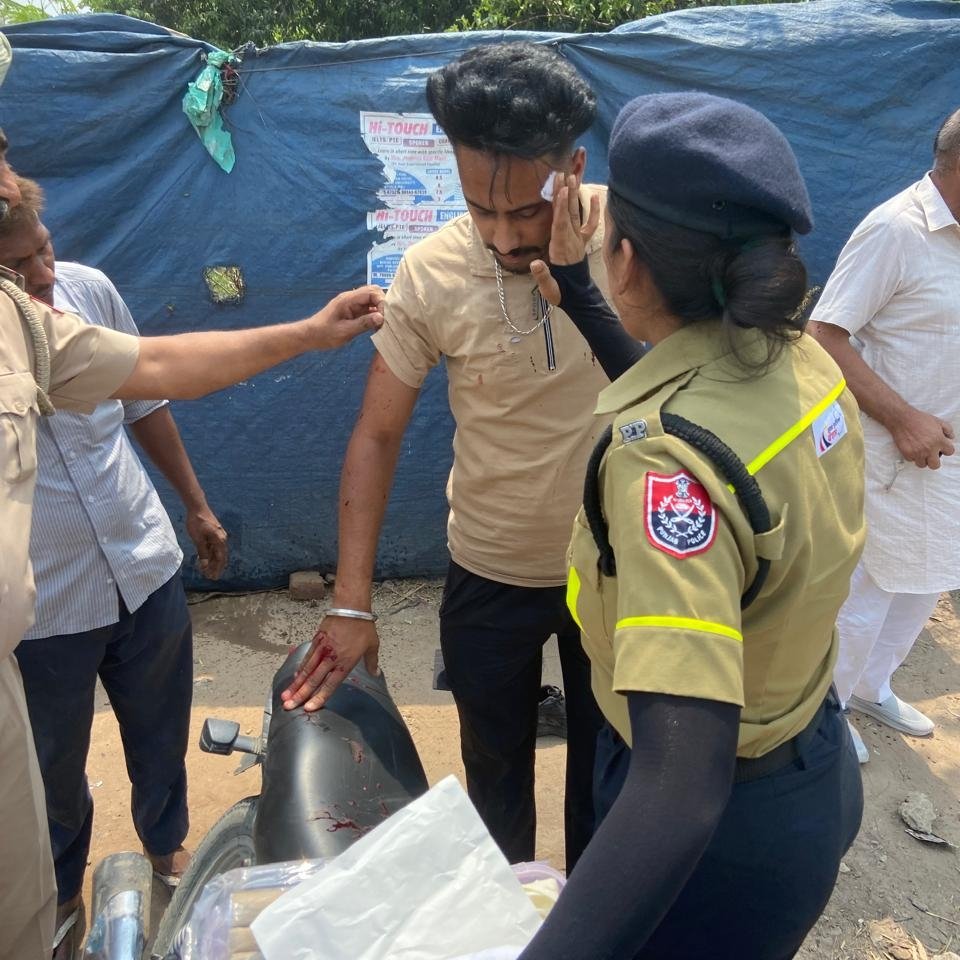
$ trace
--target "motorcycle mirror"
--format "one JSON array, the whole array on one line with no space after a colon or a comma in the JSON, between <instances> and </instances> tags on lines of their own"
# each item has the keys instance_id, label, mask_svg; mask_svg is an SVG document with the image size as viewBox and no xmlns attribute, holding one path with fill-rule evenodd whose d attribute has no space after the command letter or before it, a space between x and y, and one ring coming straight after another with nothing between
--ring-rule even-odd
<instances>
[{"instance_id":1,"label":"motorcycle mirror","mask_svg":"<svg viewBox=\"0 0 960 960\"><path fill-rule=\"evenodd\" d=\"M204 722L200 738L200 749L205 752L224 756L232 754L239 735L240 727L238 722L213 718L207 718Z\"/></svg>"}]
</instances>

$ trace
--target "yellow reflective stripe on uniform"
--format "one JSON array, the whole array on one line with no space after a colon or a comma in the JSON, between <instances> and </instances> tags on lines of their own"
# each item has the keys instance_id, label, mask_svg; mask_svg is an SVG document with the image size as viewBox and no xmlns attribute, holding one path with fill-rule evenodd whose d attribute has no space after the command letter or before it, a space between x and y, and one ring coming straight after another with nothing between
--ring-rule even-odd
<instances>
[{"instance_id":1,"label":"yellow reflective stripe on uniform","mask_svg":"<svg viewBox=\"0 0 960 960\"><path fill-rule=\"evenodd\" d=\"M577 612L577 604L581 588L581 582L575 567L569 567L566 595L566 603L572 617L579 628L583 631L583 626Z\"/></svg>"},{"instance_id":2,"label":"yellow reflective stripe on uniform","mask_svg":"<svg viewBox=\"0 0 960 960\"><path fill-rule=\"evenodd\" d=\"M813 408L781 435L746 466L747 471L750 475L754 475L805 430L832 404L838 399L846 387L845 379L841 379L839 383ZM734 485L728 484L729 490L734 491Z\"/></svg>"},{"instance_id":3,"label":"yellow reflective stripe on uniform","mask_svg":"<svg viewBox=\"0 0 960 960\"><path fill-rule=\"evenodd\" d=\"M808 427L833 403L837 400L847 386L845 380L841 379L839 383L811 410L771 444L747 465L747 470L752 476L771 460Z\"/></svg>"},{"instance_id":4,"label":"yellow reflective stripe on uniform","mask_svg":"<svg viewBox=\"0 0 960 960\"><path fill-rule=\"evenodd\" d=\"M617 622L616 629L620 629L632 627L665 627L675 629L682 629L710 633L730 638L742 643L743 639L742 633L728 626L713 622L691 618L668 616L643 616L639 617L628 617Z\"/></svg>"}]
</instances>

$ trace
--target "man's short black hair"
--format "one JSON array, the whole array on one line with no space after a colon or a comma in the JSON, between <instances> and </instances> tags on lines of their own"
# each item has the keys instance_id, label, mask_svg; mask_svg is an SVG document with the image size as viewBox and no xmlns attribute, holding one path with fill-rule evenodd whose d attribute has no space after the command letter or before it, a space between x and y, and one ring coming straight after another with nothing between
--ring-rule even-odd
<instances>
[{"instance_id":1,"label":"man's short black hair","mask_svg":"<svg viewBox=\"0 0 960 960\"><path fill-rule=\"evenodd\" d=\"M431 75L427 83L427 99L431 112L452 143L496 155L508 155L531 159L571 152L577 139L592 125L596 111L596 96L573 66L547 46L525 42L508 42L473 48Z\"/></svg>"}]
</instances>

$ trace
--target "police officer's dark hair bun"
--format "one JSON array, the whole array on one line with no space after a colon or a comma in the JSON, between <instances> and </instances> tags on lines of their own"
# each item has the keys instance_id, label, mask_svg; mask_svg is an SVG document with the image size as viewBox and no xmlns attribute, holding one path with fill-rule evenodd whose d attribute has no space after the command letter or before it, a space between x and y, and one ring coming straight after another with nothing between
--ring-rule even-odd
<instances>
[{"instance_id":1,"label":"police officer's dark hair bun","mask_svg":"<svg viewBox=\"0 0 960 960\"><path fill-rule=\"evenodd\" d=\"M428 105L435 119L452 143L488 153L532 159L572 151L576 141L592 124L596 111L596 96L574 67L552 48L527 42L508 42L472 48L454 61L431 74L426 89Z\"/></svg>"},{"instance_id":2,"label":"police officer's dark hair bun","mask_svg":"<svg viewBox=\"0 0 960 960\"><path fill-rule=\"evenodd\" d=\"M784 344L800 335L806 322L801 310L807 290L807 272L788 229L745 238L727 239L665 221L633 204L611 189L608 194L608 209L614 229L607 242L615 247L623 238L630 242L640 261L649 269L653 282L671 312L685 325L721 317L730 328L752 328L763 332L769 349L761 365L772 362ZM746 366L756 366L748 358L740 357Z\"/></svg>"}]
</instances>

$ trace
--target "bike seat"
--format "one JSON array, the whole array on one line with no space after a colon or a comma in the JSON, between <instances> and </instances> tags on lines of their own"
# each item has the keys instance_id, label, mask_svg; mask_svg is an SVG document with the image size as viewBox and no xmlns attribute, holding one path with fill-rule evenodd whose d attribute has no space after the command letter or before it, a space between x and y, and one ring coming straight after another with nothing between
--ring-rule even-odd
<instances>
[{"instance_id":1,"label":"bike seat","mask_svg":"<svg viewBox=\"0 0 960 960\"><path fill-rule=\"evenodd\" d=\"M254 836L258 863L335 856L429 787L412 738L389 693L383 674L372 676L361 662L344 680L322 710L307 714L302 708L285 711L278 695L287 687L310 645L304 642L288 659L274 677L272 709Z\"/></svg>"}]
</instances>

